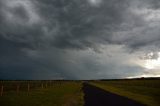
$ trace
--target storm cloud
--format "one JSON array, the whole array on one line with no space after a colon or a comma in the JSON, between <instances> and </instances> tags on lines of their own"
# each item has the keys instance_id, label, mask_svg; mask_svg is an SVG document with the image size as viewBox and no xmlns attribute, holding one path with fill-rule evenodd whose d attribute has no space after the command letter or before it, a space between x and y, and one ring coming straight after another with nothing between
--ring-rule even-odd
<instances>
[{"instance_id":1,"label":"storm cloud","mask_svg":"<svg viewBox=\"0 0 160 106\"><path fill-rule=\"evenodd\" d=\"M160 2L157 0L136 0L132 1L128 0L55 0L0 0L0 78L3 79L88 79L111 78L124 78L132 76L138 76L146 74L148 71L143 66L145 60L159 59L160 35ZM154 71L154 73L159 73L158 71Z\"/></svg>"}]
</instances>

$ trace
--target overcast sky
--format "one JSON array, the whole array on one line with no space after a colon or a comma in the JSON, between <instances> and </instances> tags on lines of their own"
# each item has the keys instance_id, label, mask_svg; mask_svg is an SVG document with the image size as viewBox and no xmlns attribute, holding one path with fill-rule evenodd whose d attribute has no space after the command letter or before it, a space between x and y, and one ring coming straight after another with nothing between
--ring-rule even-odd
<instances>
[{"instance_id":1,"label":"overcast sky","mask_svg":"<svg viewBox=\"0 0 160 106\"><path fill-rule=\"evenodd\" d=\"M160 77L160 4L160 0L0 0L0 79L102 79L121 78L144 77Z\"/></svg>"}]
</instances>

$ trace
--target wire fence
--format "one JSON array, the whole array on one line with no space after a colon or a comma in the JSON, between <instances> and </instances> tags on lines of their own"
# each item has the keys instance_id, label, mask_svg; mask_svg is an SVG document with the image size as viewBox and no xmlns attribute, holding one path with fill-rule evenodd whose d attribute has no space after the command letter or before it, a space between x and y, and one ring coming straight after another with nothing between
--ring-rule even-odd
<instances>
[{"instance_id":1,"label":"wire fence","mask_svg":"<svg viewBox=\"0 0 160 106\"><path fill-rule=\"evenodd\" d=\"M21 92L27 92L27 94L31 93L29 92L36 89L43 89L56 86L61 86L63 84L69 82L67 81L57 81L49 80L51 81L46 80L44 81L0 81L0 96L3 96L7 94L7 93L14 92L17 94L19 94Z\"/></svg>"}]
</instances>

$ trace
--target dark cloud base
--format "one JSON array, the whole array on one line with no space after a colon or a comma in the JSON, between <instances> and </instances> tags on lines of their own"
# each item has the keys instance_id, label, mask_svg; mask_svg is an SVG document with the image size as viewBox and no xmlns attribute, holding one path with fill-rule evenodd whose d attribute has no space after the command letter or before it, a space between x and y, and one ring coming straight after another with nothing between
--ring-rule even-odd
<instances>
[{"instance_id":1,"label":"dark cloud base","mask_svg":"<svg viewBox=\"0 0 160 106\"><path fill-rule=\"evenodd\" d=\"M16 0L12 1L8 0L1 0L0 3L0 79L87 79L110 78L122 78L134 75L143 74L145 68L131 64L123 64L119 62L124 60L124 57L128 56L125 61L135 57L128 57L136 54L136 52L143 52L145 56L139 59L154 59L159 57L158 53L160 44L159 43L160 37L159 33L160 25L156 23L160 23L160 16L154 17L150 17L159 13L159 0L137 0L133 1L127 0L96 0L99 2L92 2L89 0L22 0L24 1ZM115 45L124 47L116 50L117 54L112 56L103 54L115 54L115 51L111 51L115 49ZM155 52L153 56L147 55L150 52ZM109 46L109 48L104 48L101 46ZM146 10L148 14L145 13Z\"/></svg>"}]
</instances>

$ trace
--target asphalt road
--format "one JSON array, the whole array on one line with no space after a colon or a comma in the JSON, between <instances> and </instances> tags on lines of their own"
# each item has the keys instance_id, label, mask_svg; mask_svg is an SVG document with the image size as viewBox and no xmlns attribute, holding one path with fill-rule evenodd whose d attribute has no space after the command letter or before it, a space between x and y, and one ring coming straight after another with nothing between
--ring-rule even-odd
<instances>
[{"instance_id":1,"label":"asphalt road","mask_svg":"<svg viewBox=\"0 0 160 106\"><path fill-rule=\"evenodd\" d=\"M146 106L144 105L143 105L135 101L129 99L125 97L114 94L106 91L97 87L90 85L86 83L84 83L83 89L85 96L84 95L85 105L83 106Z\"/></svg>"}]
</instances>

